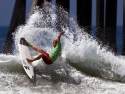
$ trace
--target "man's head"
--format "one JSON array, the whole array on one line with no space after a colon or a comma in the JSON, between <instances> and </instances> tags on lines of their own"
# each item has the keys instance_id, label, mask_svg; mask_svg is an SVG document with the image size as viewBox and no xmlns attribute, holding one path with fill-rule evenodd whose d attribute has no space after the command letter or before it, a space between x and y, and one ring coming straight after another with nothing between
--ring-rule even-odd
<instances>
[{"instance_id":1,"label":"man's head","mask_svg":"<svg viewBox=\"0 0 125 94\"><path fill-rule=\"evenodd\" d=\"M58 42L57 38L56 40L53 41L53 45L55 48Z\"/></svg>"}]
</instances>

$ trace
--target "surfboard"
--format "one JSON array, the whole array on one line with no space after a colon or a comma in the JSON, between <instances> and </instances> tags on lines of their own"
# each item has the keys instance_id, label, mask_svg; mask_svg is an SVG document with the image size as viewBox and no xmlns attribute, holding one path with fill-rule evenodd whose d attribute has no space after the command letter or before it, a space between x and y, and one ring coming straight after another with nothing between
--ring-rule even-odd
<instances>
[{"instance_id":1,"label":"surfboard","mask_svg":"<svg viewBox=\"0 0 125 94\"><path fill-rule=\"evenodd\" d=\"M34 80L34 69L32 65L33 64L28 63L26 59L26 58L30 58L31 60L31 56L29 50L29 49L26 45L24 41L21 39L20 38L19 47L19 51L22 64L25 71L28 76L31 80Z\"/></svg>"}]
</instances>

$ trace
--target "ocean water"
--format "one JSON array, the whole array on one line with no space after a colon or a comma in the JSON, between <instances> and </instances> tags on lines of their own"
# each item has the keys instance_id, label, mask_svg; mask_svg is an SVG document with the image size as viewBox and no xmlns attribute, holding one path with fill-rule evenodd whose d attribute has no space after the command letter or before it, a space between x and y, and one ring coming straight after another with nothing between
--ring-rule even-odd
<instances>
[{"instance_id":1,"label":"ocean water","mask_svg":"<svg viewBox=\"0 0 125 94\"><path fill-rule=\"evenodd\" d=\"M67 25L69 17L67 12L60 7L57 8L58 12L61 13L60 21L61 27L65 32L65 35L61 37L62 48L62 54L60 58L55 62L51 65L46 65L41 59L32 63L34 67L36 76L36 84L34 85L28 78L22 66L21 61L18 50L18 45L20 37L24 36L29 42L41 48L49 53L52 51L52 41L57 37L58 33L54 26L50 27L50 22L55 23L56 21L56 14L53 13L51 7L50 9L51 4L47 3L43 9L36 8L34 13L27 21L25 25L20 26L17 28L13 37L15 46L13 50L13 55L0 54L0 94L27 94L25 93L32 94L125 94L125 71L124 73L125 66L125 60L124 56L119 56L121 55L116 56L111 52L106 49L108 48L101 48L97 41L92 39L93 37L84 32L84 28L80 28L77 24L73 24L74 22L73 18L69 18L73 26L69 29L68 25ZM117 27L117 42L119 55L121 51L122 39L122 27ZM0 27L1 31L0 36L3 37L0 41L4 45L6 35L7 33L8 27ZM38 53L32 49L30 49L32 57L35 57ZM2 44L1 50L2 52L3 46ZM56 8L53 5L52 8Z\"/></svg>"},{"instance_id":2,"label":"ocean water","mask_svg":"<svg viewBox=\"0 0 125 94\"><path fill-rule=\"evenodd\" d=\"M123 26L117 26L116 35L116 43L117 47L116 45L117 49L117 54L120 55L122 54L122 50L123 42Z\"/></svg>"},{"instance_id":3,"label":"ocean water","mask_svg":"<svg viewBox=\"0 0 125 94\"><path fill-rule=\"evenodd\" d=\"M1 43L0 48L0 52L2 52L6 38L6 36L8 31L8 27L10 26L0 26L0 45Z\"/></svg>"}]
</instances>

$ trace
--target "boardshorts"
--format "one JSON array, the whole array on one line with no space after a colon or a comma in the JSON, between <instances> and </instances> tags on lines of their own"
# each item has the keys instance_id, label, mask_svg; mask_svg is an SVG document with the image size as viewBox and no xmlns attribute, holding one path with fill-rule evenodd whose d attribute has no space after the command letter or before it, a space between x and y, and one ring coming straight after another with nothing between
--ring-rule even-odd
<instances>
[{"instance_id":1,"label":"boardshorts","mask_svg":"<svg viewBox=\"0 0 125 94\"><path fill-rule=\"evenodd\" d=\"M49 54L42 50L40 52L44 54L43 58L42 56L43 61L47 64L52 64L53 62L51 58L50 59Z\"/></svg>"}]
</instances>

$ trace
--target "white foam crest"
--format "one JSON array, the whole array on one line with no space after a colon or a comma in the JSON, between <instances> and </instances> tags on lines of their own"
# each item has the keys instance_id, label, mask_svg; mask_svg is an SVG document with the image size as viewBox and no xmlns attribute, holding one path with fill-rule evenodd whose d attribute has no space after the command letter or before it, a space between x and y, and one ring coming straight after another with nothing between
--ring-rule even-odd
<instances>
[{"instance_id":1,"label":"white foam crest","mask_svg":"<svg viewBox=\"0 0 125 94\"><path fill-rule=\"evenodd\" d=\"M65 47L65 51L67 59L71 60L69 61L73 63L79 63L77 64L81 63L82 65L80 66L84 66L85 61L86 62L89 63L100 64L106 67L106 65L110 65L108 67L112 68L111 69L111 71L113 71L118 74L123 76L124 74L125 76L124 69L125 68L124 59L121 57L115 56L112 52L108 51L106 47L101 48L101 46L93 39L92 38L92 37L85 33L83 34L78 32L84 32L84 30L77 28L76 31L77 31L75 37L77 37L77 39L73 44L73 39L75 38L70 38L70 40L66 40L65 43L66 41L65 45L66 43ZM73 34L72 35L73 37Z\"/></svg>"},{"instance_id":2,"label":"white foam crest","mask_svg":"<svg viewBox=\"0 0 125 94\"><path fill-rule=\"evenodd\" d=\"M116 73L121 75L125 75L125 74L123 71L125 67L124 61L123 59L116 56L111 52L109 51L107 51L106 47L101 48L95 40L90 36L86 33L83 31L85 30L80 28L76 25L72 26L69 31L69 27L66 27L62 29L64 30L66 36L62 36L61 41L63 45L63 49L62 54L66 54L66 58L70 60L73 63L81 63L84 67L84 64L85 62L97 64L100 64L106 67L106 65L110 65L107 67L109 67ZM34 14L30 17L25 26L20 26L15 34L15 43L16 45L18 44L20 37L24 36L25 34L26 41L27 39L30 43L35 45L50 53L52 50L52 41L56 38L58 34L55 29L55 28L49 26L50 23L47 22L51 21L49 22L56 20L56 17L54 13L54 16L51 9L49 12L50 14L44 14L43 10L39 9L41 10L36 10ZM47 19L43 19L45 15L46 15ZM73 20L72 17L70 20L74 21ZM67 21L68 16L67 18L66 16L66 21ZM19 48L16 46L16 50L17 49ZM33 54L34 52L36 56L36 54L34 51ZM65 22L65 19L63 19L64 20ZM60 26L63 27L65 26Z\"/></svg>"},{"instance_id":3,"label":"white foam crest","mask_svg":"<svg viewBox=\"0 0 125 94\"><path fill-rule=\"evenodd\" d=\"M6 62L7 63L9 62L14 63L12 62L20 63L20 58L19 57L14 55L10 55L0 54L0 63L5 63ZM18 59L17 60L17 58L18 58Z\"/></svg>"}]
</instances>

